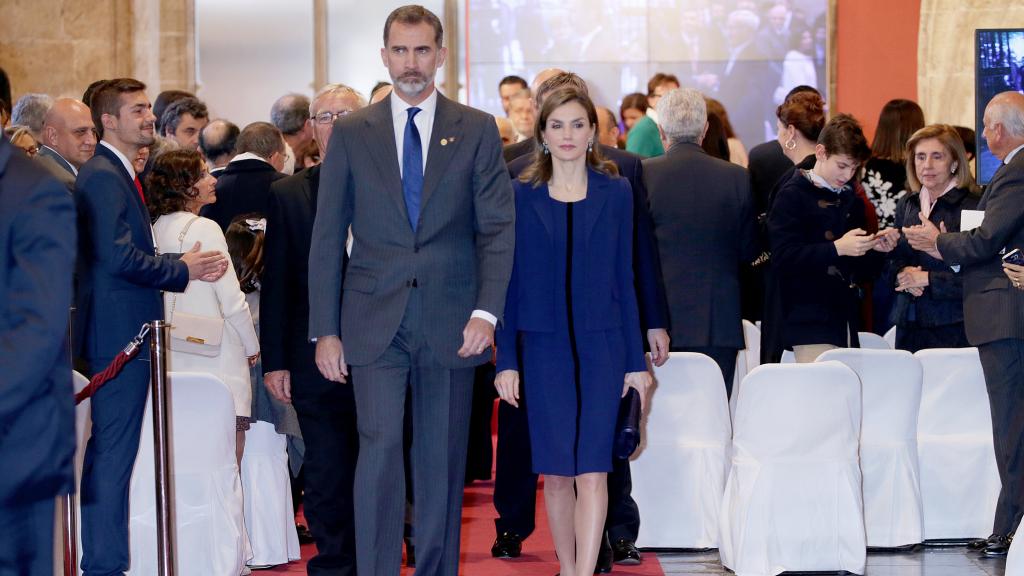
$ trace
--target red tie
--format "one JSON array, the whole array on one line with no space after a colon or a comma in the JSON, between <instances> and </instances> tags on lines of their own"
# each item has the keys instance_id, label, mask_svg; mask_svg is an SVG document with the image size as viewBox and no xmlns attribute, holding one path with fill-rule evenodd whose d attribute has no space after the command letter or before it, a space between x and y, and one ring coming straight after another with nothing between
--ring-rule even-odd
<instances>
[{"instance_id":1,"label":"red tie","mask_svg":"<svg viewBox=\"0 0 1024 576\"><path fill-rule=\"evenodd\" d=\"M140 198L145 206L146 201L142 185L137 175L136 175L134 179L134 183L137 190Z\"/></svg>"}]
</instances>

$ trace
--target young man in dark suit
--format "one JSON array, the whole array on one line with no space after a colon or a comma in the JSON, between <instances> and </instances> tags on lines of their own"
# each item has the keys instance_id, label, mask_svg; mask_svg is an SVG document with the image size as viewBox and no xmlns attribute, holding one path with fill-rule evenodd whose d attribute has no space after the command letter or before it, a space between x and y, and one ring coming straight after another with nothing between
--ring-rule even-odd
<instances>
[{"instance_id":1,"label":"young man in dark suit","mask_svg":"<svg viewBox=\"0 0 1024 576\"><path fill-rule=\"evenodd\" d=\"M353 485L358 447L355 403L351 385L340 385L324 378L316 368L315 347L307 338L309 324L308 269L309 250L320 186L321 165L316 165L291 176L277 180L271 186L264 251L264 270L261 293L261 347L263 355L264 384L276 399L294 405L304 441L304 514L317 545L317 555L307 563L309 575L356 575L356 566L353 509ZM363 98L347 86L332 84L324 87L315 97L309 110L317 143L323 158L336 119L366 106Z\"/></svg>"},{"instance_id":2,"label":"young man in dark suit","mask_svg":"<svg viewBox=\"0 0 1024 576\"><path fill-rule=\"evenodd\" d=\"M737 165L708 156L700 145L708 128L705 98L694 89L676 89L665 95L658 104L659 128L667 141L665 155L644 160L644 174L657 243L675 249L660 251L661 268L665 277L671 328L672 350L703 353L715 360L724 375L726 394L731 394L737 352L744 347L740 301L739 267L755 258L757 246L750 181L747 172Z\"/></svg>"},{"instance_id":3,"label":"young man in dark suit","mask_svg":"<svg viewBox=\"0 0 1024 576\"><path fill-rule=\"evenodd\" d=\"M0 137L0 364L3 368L0 377L0 462L4 462L0 480L0 574L50 574L53 568L54 498L74 489L73 460L75 451L73 394L67 346L68 311L72 300L72 274L76 249L74 203L65 186L11 145L5 137Z\"/></svg>"},{"instance_id":4,"label":"young man in dark suit","mask_svg":"<svg viewBox=\"0 0 1024 576\"><path fill-rule=\"evenodd\" d=\"M988 556L1005 556L1024 512L1024 460L1020 457L1024 446L1024 291L1024 278L1019 269L1004 272L1001 255L1016 248L1024 250L1024 96L1016 91L997 94L988 104L983 117L985 137L992 153L1003 162L988 185L976 209L985 211L980 227L965 232L943 233L930 222L903 229L912 246L952 265L962 266L964 281L964 318L968 341L978 348L990 401L996 460L1002 486L996 510L992 534L982 552Z\"/></svg>"},{"instance_id":5,"label":"young man in dark suit","mask_svg":"<svg viewBox=\"0 0 1024 576\"><path fill-rule=\"evenodd\" d=\"M537 475L533 473L525 409L499 402L498 439L495 480L494 502L499 515L495 522L497 535L491 551L493 557L514 558L520 555L522 542L534 529ZM617 165L621 176L629 180L633 194L634 220L634 278L643 331L655 364L660 366L667 360L669 347L668 316L659 260L649 213L641 159L638 155L609 146L600 145L602 154ZM609 507L605 526L608 538L598 558L597 569L599 573L610 572L612 561L624 564L640 563L640 554L635 545L640 523L639 509L631 497L631 480L628 460L616 460L608 479ZM560 70L549 70L547 78L540 83L535 94L539 110L546 95L563 86L571 86L587 92L587 85L578 75ZM505 148L506 153L513 149L522 153L508 164L509 175L514 179L533 162L536 139L529 139Z\"/></svg>"},{"instance_id":6,"label":"young man in dark suit","mask_svg":"<svg viewBox=\"0 0 1024 576\"><path fill-rule=\"evenodd\" d=\"M164 318L161 291L183 292L190 280L216 281L228 267L226 256L215 252L201 252L198 242L186 254L158 254L153 244L153 235L142 186L131 162L140 148L154 143L154 117L142 82L124 77L105 83L92 97L92 117L102 139L93 157L83 167L76 181L75 199L78 207L81 275L76 307L85 332L81 353L95 371L104 369L145 323ZM82 568L86 576L120 574L129 568L128 525L128 486L137 452L150 374L149 363L137 359L125 365L119 375L106 383L91 399L92 434L85 452L81 491L83 558Z\"/></svg>"},{"instance_id":7,"label":"young man in dark suit","mask_svg":"<svg viewBox=\"0 0 1024 576\"><path fill-rule=\"evenodd\" d=\"M501 156L501 143L493 117L438 95L433 79L446 56L440 19L420 6L404 6L393 11L385 23L382 57L395 85L392 94L377 104L341 118L335 127L324 163L310 255L310 337L317 339L316 360L321 373L332 382L345 382L351 363L361 442L355 484L356 545L360 575L391 575L399 573L402 521L405 498L403 467L403 416L407 390L411 389L414 438L411 453L414 484L417 574L454 576L458 573L462 494L474 367L490 359L495 325L502 313L514 252L514 211L512 191ZM348 265L341 268L349 226L355 239Z\"/></svg>"}]
</instances>

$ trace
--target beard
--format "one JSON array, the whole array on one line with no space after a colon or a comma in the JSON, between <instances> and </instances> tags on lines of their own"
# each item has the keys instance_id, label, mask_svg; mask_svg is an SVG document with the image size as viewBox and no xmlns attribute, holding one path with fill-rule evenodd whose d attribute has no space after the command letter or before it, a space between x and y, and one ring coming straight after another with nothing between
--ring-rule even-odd
<instances>
[{"instance_id":1,"label":"beard","mask_svg":"<svg viewBox=\"0 0 1024 576\"><path fill-rule=\"evenodd\" d=\"M139 136L137 140L137 144L141 146L150 146L154 144L156 139L154 130L145 131L146 126L139 130Z\"/></svg>"},{"instance_id":2,"label":"beard","mask_svg":"<svg viewBox=\"0 0 1024 576\"><path fill-rule=\"evenodd\" d=\"M403 75L394 81L394 86L403 94L407 96L417 96L425 90L429 83L428 79L425 76L418 73L408 73Z\"/></svg>"}]
</instances>

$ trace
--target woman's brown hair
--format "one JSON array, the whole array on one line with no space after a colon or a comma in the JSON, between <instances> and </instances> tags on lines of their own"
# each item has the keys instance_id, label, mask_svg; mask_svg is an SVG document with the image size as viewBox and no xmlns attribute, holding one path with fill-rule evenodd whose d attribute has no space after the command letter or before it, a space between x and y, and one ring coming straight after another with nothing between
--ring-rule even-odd
<instances>
[{"instance_id":1,"label":"woman's brown hair","mask_svg":"<svg viewBox=\"0 0 1024 576\"><path fill-rule=\"evenodd\" d=\"M923 112L919 105L911 100L901 99L894 99L886 103L880 113L871 147L872 151L872 157L890 160L894 162L901 163L905 161L906 141L917 131L925 126L925 121Z\"/></svg>"},{"instance_id":2,"label":"woman's brown hair","mask_svg":"<svg viewBox=\"0 0 1024 576\"><path fill-rule=\"evenodd\" d=\"M199 194L194 185L203 177L203 159L198 151L178 149L166 151L160 154L153 160L151 169L146 178L146 193L147 207L152 218L155 219L165 214L187 210L187 204Z\"/></svg>"},{"instance_id":3,"label":"woman's brown hair","mask_svg":"<svg viewBox=\"0 0 1024 576\"><path fill-rule=\"evenodd\" d=\"M543 133L549 116L557 109L564 105L574 102L579 103L585 110L590 126L596 127L598 123L596 108L586 93L575 88L565 87L550 93L545 99L538 115L535 127L536 142L533 162L523 172L519 177L519 181L531 183L535 186L551 181L553 168L550 154L546 149L543 142ZM589 167L610 175L618 175L617 166L612 162L604 158L600 151L600 147L595 140L589 148L586 156L586 160Z\"/></svg>"},{"instance_id":4,"label":"woman's brown hair","mask_svg":"<svg viewBox=\"0 0 1024 576\"><path fill-rule=\"evenodd\" d=\"M924 140L931 139L936 139L942 144L953 159L956 165L953 177L956 182L956 187L968 190L972 192L977 192L977 186L971 174L969 162L964 144L956 128L952 126L943 124L932 124L924 127L914 132L907 142L905 154L905 163L908 188L915 192L921 190L921 184L916 174L915 159L915 150L918 144Z\"/></svg>"},{"instance_id":5,"label":"woman's brown hair","mask_svg":"<svg viewBox=\"0 0 1024 576\"><path fill-rule=\"evenodd\" d=\"M777 117L782 124L787 127L791 125L805 138L812 142L816 142L826 122L825 115L825 103L820 94L816 92L805 91L792 94L776 110Z\"/></svg>"},{"instance_id":6,"label":"woman's brown hair","mask_svg":"<svg viewBox=\"0 0 1024 576\"><path fill-rule=\"evenodd\" d=\"M260 214L250 213L235 217L231 222L225 234L229 255L243 293L250 293L259 290L264 269L263 260L263 249L265 234L266 221Z\"/></svg>"},{"instance_id":7,"label":"woman's brown hair","mask_svg":"<svg viewBox=\"0 0 1024 576\"><path fill-rule=\"evenodd\" d=\"M726 138L735 138L736 134L731 124L727 111L722 103L716 99L705 96L705 100L708 114L717 116L721 122L724 133Z\"/></svg>"}]
</instances>

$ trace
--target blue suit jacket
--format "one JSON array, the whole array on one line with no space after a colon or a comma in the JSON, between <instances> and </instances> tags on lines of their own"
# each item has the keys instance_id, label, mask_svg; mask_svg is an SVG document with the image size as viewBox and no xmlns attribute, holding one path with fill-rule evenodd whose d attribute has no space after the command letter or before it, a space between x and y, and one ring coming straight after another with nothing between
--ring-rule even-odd
<instances>
[{"instance_id":1,"label":"blue suit jacket","mask_svg":"<svg viewBox=\"0 0 1024 576\"><path fill-rule=\"evenodd\" d=\"M574 312L583 319L585 329L594 331L619 329L626 344L624 352L626 371L644 371L646 366L640 333L639 315L633 281L632 252L632 195L628 181L588 169L588 203L585 216L586 256L577 269L585 276L584 284L589 289L574 297ZM565 253L555 253L548 188L546 184L536 187L516 180L514 184L516 207L516 242L514 266L506 298L504 321L496 336L498 349L497 370L517 369L516 336L519 331L554 332L556 285L565 279L557 277L558 259L565 259Z\"/></svg>"},{"instance_id":2,"label":"blue suit jacket","mask_svg":"<svg viewBox=\"0 0 1024 576\"><path fill-rule=\"evenodd\" d=\"M0 368L0 476L0 506L43 500L70 491L73 481L72 465L75 447L73 394L66 345L66 333L72 289L72 273L76 247L74 206L66 187L50 175L48 171L26 157L0 136Z\"/></svg>"},{"instance_id":3,"label":"blue suit jacket","mask_svg":"<svg viewBox=\"0 0 1024 576\"><path fill-rule=\"evenodd\" d=\"M118 157L104 146L98 145L94 156L82 168L76 181L75 197L79 212L80 280L78 299L78 321L83 324L83 341L78 349L86 359L112 359L138 332L142 324L164 318L161 291L183 292L189 281L187 265L179 260L180 254L156 254L149 215L138 194L133 181ZM104 369L103 364L93 369Z\"/></svg>"}]
</instances>

